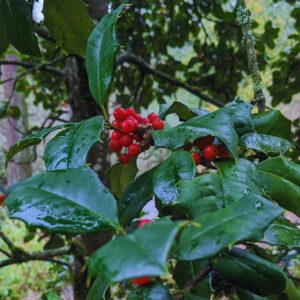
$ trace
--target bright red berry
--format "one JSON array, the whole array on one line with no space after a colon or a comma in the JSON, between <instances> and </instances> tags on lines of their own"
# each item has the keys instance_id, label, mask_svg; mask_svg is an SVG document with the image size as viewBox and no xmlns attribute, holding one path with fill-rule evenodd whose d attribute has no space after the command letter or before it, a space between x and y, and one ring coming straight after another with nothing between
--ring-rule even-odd
<instances>
[{"instance_id":1,"label":"bright red berry","mask_svg":"<svg viewBox=\"0 0 300 300\"><path fill-rule=\"evenodd\" d=\"M3 206L4 202L5 198L6 200L6 195L1 192L0 193L0 206Z\"/></svg>"},{"instance_id":2,"label":"bright red berry","mask_svg":"<svg viewBox=\"0 0 300 300\"><path fill-rule=\"evenodd\" d=\"M135 110L132 108L127 108L126 110L127 116L132 116L133 118L136 114Z\"/></svg>"},{"instance_id":3,"label":"bright red berry","mask_svg":"<svg viewBox=\"0 0 300 300\"><path fill-rule=\"evenodd\" d=\"M160 130L164 128L164 121L160 119L156 119L152 121L152 125L154 130Z\"/></svg>"},{"instance_id":4,"label":"bright red berry","mask_svg":"<svg viewBox=\"0 0 300 300\"><path fill-rule=\"evenodd\" d=\"M133 142L133 137L129 135L125 134L124 134L120 137L119 141L120 139L120 144L125 147L126 147L130 146Z\"/></svg>"},{"instance_id":5,"label":"bright red berry","mask_svg":"<svg viewBox=\"0 0 300 300\"><path fill-rule=\"evenodd\" d=\"M136 113L133 117L139 122L137 123L141 123L143 119L141 115Z\"/></svg>"},{"instance_id":6,"label":"bright red berry","mask_svg":"<svg viewBox=\"0 0 300 300\"><path fill-rule=\"evenodd\" d=\"M143 277L132 279L132 282L133 284L142 286L146 285L150 282L151 278L152 277L146 276L144 277Z\"/></svg>"},{"instance_id":7,"label":"bright red berry","mask_svg":"<svg viewBox=\"0 0 300 300\"><path fill-rule=\"evenodd\" d=\"M200 153L192 153L192 157L196 165L199 165L201 162L201 158L199 154Z\"/></svg>"},{"instance_id":8,"label":"bright red berry","mask_svg":"<svg viewBox=\"0 0 300 300\"><path fill-rule=\"evenodd\" d=\"M218 157L221 158L229 158L230 156L230 154L226 148L223 144L221 144L217 146Z\"/></svg>"},{"instance_id":9,"label":"bright red berry","mask_svg":"<svg viewBox=\"0 0 300 300\"><path fill-rule=\"evenodd\" d=\"M130 119L126 119L126 120L122 122L121 129L123 131L126 133L131 133L135 131L133 130L135 130L137 126L135 122L134 121Z\"/></svg>"},{"instance_id":10,"label":"bright red berry","mask_svg":"<svg viewBox=\"0 0 300 300\"><path fill-rule=\"evenodd\" d=\"M127 115L126 110L120 107L118 108L116 108L113 113L114 116L116 120L117 120L121 121L126 119L127 117Z\"/></svg>"},{"instance_id":11,"label":"bright red berry","mask_svg":"<svg viewBox=\"0 0 300 300\"><path fill-rule=\"evenodd\" d=\"M159 115L158 115L155 113L150 113L147 117L148 120L152 123L154 120L159 119Z\"/></svg>"},{"instance_id":12,"label":"bright red berry","mask_svg":"<svg viewBox=\"0 0 300 300\"><path fill-rule=\"evenodd\" d=\"M129 155L125 153L124 153L120 155L119 158L120 163L125 165L129 163L131 158L130 155Z\"/></svg>"},{"instance_id":13,"label":"bright red berry","mask_svg":"<svg viewBox=\"0 0 300 300\"><path fill-rule=\"evenodd\" d=\"M121 124L120 123L118 120L113 120L112 123L113 126L119 128L120 128Z\"/></svg>"},{"instance_id":14,"label":"bright red berry","mask_svg":"<svg viewBox=\"0 0 300 300\"><path fill-rule=\"evenodd\" d=\"M140 154L141 150L139 145L135 144L131 144L128 148L128 154L131 156L138 156Z\"/></svg>"},{"instance_id":15,"label":"bright red berry","mask_svg":"<svg viewBox=\"0 0 300 300\"><path fill-rule=\"evenodd\" d=\"M200 149L198 150L203 150L206 145L210 144L214 141L214 137L212 136L206 136L204 137L198 138L198 139L194 141L194 144Z\"/></svg>"},{"instance_id":16,"label":"bright red berry","mask_svg":"<svg viewBox=\"0 0 300 300\"><path fill-rule=\"evenodd\" d=\"M138 228L140 228L147 224L152 222L152 220L150 219L141 219L138 224Z\"/></svg>"},{"instance_id":17,"label":"bright red berry","mask_svg":"<svg viewBox=\"0 0 300 300\"><path fill-rule=\"evenodd\" d=\"M203 150L203 156L207 159L211 160L215 159L218 153L217 150L217 146L213 144L209 144L205 146Z\"/></svg>"},{"instance_id":18,"label":"bright red berry","mask_svg":"<svg viewBox=\"0 0 300 300\"><path fill-rule=\"evenodd\" d=\"M150 121L146 118L142 118L141 123L142 124L146 125L150 124Z\"/></svg>"},{"instance_id":19,"label":"bright red berry","mask_svg":"<svg viewBox=\"0 0 300 300\"><path fill-rule=\"evenodd\" d=\"M120 140L116 139L112 139L109 144L110 149L114 152L119 152L122 148L122 144L121 146Z\"/></svg>"},{"instance_id":20,"label":"bright red berry","mask_svg":"<svg viewBox=\"0 0 300 300\"><path fill-rule=\"evenodd\" d=\"M118 131L114 130L112 133L111 139L120 139L120 138L122 135L122 133Z\"/></svg>"}]
</instances>

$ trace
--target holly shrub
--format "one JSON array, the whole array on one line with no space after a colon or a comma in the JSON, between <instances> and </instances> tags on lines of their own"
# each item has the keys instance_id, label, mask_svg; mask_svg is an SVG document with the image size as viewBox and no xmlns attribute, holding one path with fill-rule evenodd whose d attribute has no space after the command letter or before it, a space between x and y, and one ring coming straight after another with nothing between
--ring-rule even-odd
<instances>
[{"instance_id":1,"label":"holly shrub","mask_svg":"<svg viewBox=\"0 0 300 300\"><path fill-rule=\"evenodd\" d=\"M89 277L93 283L87 299L100 299L110 294L109 287L117 283L125 290L129 299L209 299L212 292L241 299L300 299L298 292L286 271L279 263L281 257L291 250L300 247L300 234L298 228L284 217L285 210L300 216L300 166L285 158L285 153L293 147L291 136L291 122L275 109L253 114L254 106L238 98L224 107L212 112L188 107L178 102L162 106L160 111L143 117L131 107L119 107L114 110L114 119L109 120L106 109L109 90L113 77L118 44L115 31L115 24L125 5L121 5L118 9L105 16L96 26L89 37L86 55L90 91L104 114L80 122L61 125L35 132L21 140L8 151L7 160L25 148L39 143L52 132L59 131L47 144L43 158L46 166L46 170L18 184L9 194L4 202L12 218L23 220L29 227L40 228L50 234L61 233L69 236L103 231L112 233L113 238L90 256L88 264ZM91 147L101 140L101 135L106 131L110 131L110 150L119 153L120 163L113 167L110 175L115 183L110 191L102 184L97 175L86 163L87 155ZM170 149L170 154L166 160L138 176L134 158L150 147ZM140 219L143 207L153 199L159 214L154 220ZM171 113L177 114L181 123L173 128L165 126L163 119Z\"/></svg>"}]
</instances>

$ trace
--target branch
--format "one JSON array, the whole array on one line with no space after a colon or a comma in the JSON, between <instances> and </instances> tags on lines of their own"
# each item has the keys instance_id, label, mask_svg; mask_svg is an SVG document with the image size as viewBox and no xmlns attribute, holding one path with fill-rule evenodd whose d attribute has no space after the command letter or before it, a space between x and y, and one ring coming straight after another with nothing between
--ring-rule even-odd
<instances>
[{"instance_id":1,"label":"branch","mask_svg":"<svg viewBox=\"0 0 300 300\"><path fill-rule=\"evenodd\" d=\"M161 79L170 84L184 89L197 96L205 101L213 104L219 107L225 106L224 105L224 103L213 98L200 91L200 89L191 86L178 80L175 78L150 66L148 63L141 59L130 53L126 53L118 57L116 61L117 65L122 65L124 63L131 63L139 67L141 71L145 74L149 74L160 79Z\"/></svg>"},{"instance_id":2,"label":"branch","mask_svg":"<svg viewBox=\"0 0 300 300\"><path fill-rule=\"evenodd\" d=\"M23 62L17 61L10 61L2 60L4 61L0 61L0 65L13 65L20 66L27 69L30 69L38 67L39 65L32 63ZM64 76L64 72L55 68L53 68L47 65L43 65L40 69L45 71L46 72L53 73L60 76Z\"/></svg>"},{"instance_id":3,"label":"branch","mask_svg":"<svg viewBox=\"0 0 300 300\"><path fill-rule=\"evenodd\" d=\"M263 85L262 80L259 69L254 44L254 38L251 26L251 14L246 5L245 0L237 0L236 7L236 19L239 26L241 27L243 35L243 39L246 49L249 68L253 82L254 98L253 104L257 104L259 112L264 112L265 108L266 99L263 90Z\"/></svg>"}]
</instances>

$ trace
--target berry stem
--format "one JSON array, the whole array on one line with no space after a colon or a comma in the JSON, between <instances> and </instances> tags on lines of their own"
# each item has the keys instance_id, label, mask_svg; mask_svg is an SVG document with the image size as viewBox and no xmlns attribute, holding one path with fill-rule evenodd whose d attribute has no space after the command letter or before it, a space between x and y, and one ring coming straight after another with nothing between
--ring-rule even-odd
<instances>
[{"instance_id":1,"label":"berry stem","mask_svg":"<svg viewBox=\"0 0 300 300\"><path fill-rule=\"evenodd\" d=\"M115 130L122 133L123 134L127 134L119 128L113 125L108 121L106 121L106 124L108 128Z\"/></svg>"},{"instance_id":2,"label":"berry stem","mask_svg":"<svg viewBox=\"0 0 300 300\"><path fill-rule=\"evenodd\" d=\"M100 105L101 110L105 121L108 122L109 122L109 118L106 110L104 106L105 105Z\"/></svg>"}]
</instances>

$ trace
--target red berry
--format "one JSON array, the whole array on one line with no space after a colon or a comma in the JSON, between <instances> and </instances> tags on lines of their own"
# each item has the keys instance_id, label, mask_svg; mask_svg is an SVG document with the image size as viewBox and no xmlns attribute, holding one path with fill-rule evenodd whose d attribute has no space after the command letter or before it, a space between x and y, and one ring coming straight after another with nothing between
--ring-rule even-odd
<instances>
[{"instance_id":1,"label":"red berry","mask_svg":"<svg viewBox=\"0 0 300 300\"><path fill-rule=\"evenodd\" d=\"M152 277L146 276L144 277L143 277L132 279L132 282L133 284L142 286L146 285L150 282L151 278Z\"/></svg>"},{"instance_id":2,"label":"red berry","mask_svg":"<svg viewBox=\"0 0 300 300\"><path fill-rule=\"evenodd\" d=\"M117 120L113 120L112 123L112 125L118 128L120 128L121 125L119 121Z\"/></svg>"},{"instance_id":3,"label":"red berry","mask_svg":"<svg viewBox=\"0 0 300 300\"><path fill-rule=\"evenodd\" d=\"M142 118L141 124L147 125L151 123L150 122L147 118Z\"/></svg>"},{"instance_id":4,"label":"red berry","mask_svg":"<svg viewBox=\"0 0 300 300\"><path fill-rule=\"evenodd\" d=\"M120 163L125 165L129 163L131 158L130 155L129 155L125 153L124 153L120 155L119 158Z\"/></svg>"},{"instance_id":5,"label":"red berry","mask_svg":"<svg viewBox=\"0 0 300 300\"><path fill-rule=\"evenodd\" d=\"M141 123L143 119L141 115L136 113L133 117L139 122L137 123Z\"/></svg>"},{"instance_id":6,"label":"red berry","mask_svg":"<svg viewBox=\"0 0 300 300\"><path fill-rule=\"evenodd\" d=\"M135 110L132 108L127 108L126 110L127 116L132 116L133 118L136 114Z\"/></svg>"},{"instance_id":7,"label":"red berry","mask_svg":"<svg viewBox=\"0 0 300 300\"><path fill-rule=\"evenodd\" d=\"M126 120L122 122L121 129L123 131L126 133L131 133L135 131L133 130L135 130L137 126L135 122L133 120L127 119Z\"/></svg>"},{"instance_id":8,"label":"red berry","mask_svg":"<svg viewBox=\"0 0 300 300\"><path fill-rule=\"evenodd\" d=\"M183 146L183 148L184 150L189 151L192 149L193 145L193 144L190 143Z\"/></svg>"},{"instance_id":9,"label":"red berry","mask_svg":"<svg viewBox=\"0 0 300 300\"><path fill-rule=\"evenodd\" d=\"M6 200L6 195L0 192L0 206L3 206L4 202L5 198Z\"/></svg>"},{"instance_id":10,"label":"red berry","mask_svg":"<svg viewBox=\"0 0 300 300\"><path fill-rule=\"evenodd\" d=\"M140 136L138 134L134 134L133 137L134 140L140 142L142 140Z\"/></svg>"},{"instance_id":11,"label":"red berry","mask_svg":"<svg viewBox=\"0 0 300 300\"><path fill-rule=\"evenodd\" d=\"M141 150L140 151L140 146L136 144L131 144L128 148L128 154L131 156L138 156L140 154Z\"/></svg>"},{"instance_id":12,"label":"red berry","mask_svg":"<svg viewBox=\"0 0 300 300\"><path fill-rule=\"evenodd\" d=\"M125 134L121 136L119 140L120 140L120 144L125 147L126 147L130 146L133 142L133 140L132 136Z\"/></svg>"},{"instance_id":13,"label":"red berry","mask_svg":"<svg viewBox=\"0 0 300 300\"><path fill-rule=\"evenodd\" d=\"M199 154L200 153L192 153L192 157L196 165L199 165L201 162L201 158Z\"/></svg>"},{"instance_id":14,"label":"red berry","mask_svg":"<svg viewBox=\"0 0 300 300\"><path fill-rule=\"evenodd\" d=\"M155 131L156 130L160 130L164 128L164 121L160 119L156 119L152 121L152 125Z\"/></svg>"},{"instance_id":15,"label":"red berry","mask_svg":"<svg viewBox=\"0 0 300 300\"><path fill-rule=\"evenodd\" d=\"M112 133L111 139L120 139L120 138L122 135L123 134L118 131L114 130Z\"/></svg>"},{"instance_id":16,"label":"red berry","mask_svg":"<svg viewBox=\"0 0 300 300\"><path fill-rule=\"evenodd\" d=\"M134 117L128 117L127 121L128 120L132 120L137 126L139 123Z\"/></svg>"},{"instance_id":17,"label":"red berry","mask_svg":"<svg viewBox=\"0 0 300 300\"><path fill-rule=\"evenodd\" d=\"M148 120L152 123L154 120L159 119L159 115L158 115L155 113L150 113L147 117Z\"/></svg>"},{"instance_id":18,"label":"red berry","mask_svg":"<svg viewBox=\"0 0 300 300\"><path fill-rule=\"evenodd\" d=\"M221 158L228 158L230 157L230 153L227 151L226 147L222 144L221 144L217 146L218 157Z\"/></svg>"},{"instance_id":19,"label":"red berry","mask_svg":"<svg viewBox=\"0 0 300 300\"><path fill-rule=\"evenodd\" d=\"M118 108L116 108L113 113L114 116L116 120L117 120L121 121L126 119L127 117L127 115L126 110L120 107Z\"/></svg>"},{"instance_id":20,"label":"red berry","mask_svg":"<svg viewBox=\"0 0 300 300\"><path fill-rule=\"evenodd\" d=\"M122 148L122 144L121 146L120 140L116 139L112 139L109 144L110 149L114 152L119 152Z\"/></svg>"},{"instance_id":21,"label":"red berry","mask_svg":"<svg viewBox=\"0 0 300 300\"><path fill-rule=\"evenodd\" d=\"M147 224L152 222L152 220L148 219L141 219L138 224L138 228L140 228Z\"/></svg>"},{"instance_id":22,"label":"red berry","mask_svg":"<svg viewBox=\"0 0 300 300\"><path fill-rule=\"evenodd\" d=\"M210 144L214 141L214 137L212 136L206 136L204 137L198 138L198 139L194 141L194 144L200 149L198 150L203 150L206 145Z\"/></svg>"},{"instance_id":23,"label":"red berry","mask_svg":"<svg viewBox=\"0 0 300 300\"><path fill-rule=\"evenodd\" d=\"M206 159L212 160L216 158L217 154L218 154L216 145L213 144L209 144L205 146L203 150L203 154Z\"/></svg>"}]
</instances>

